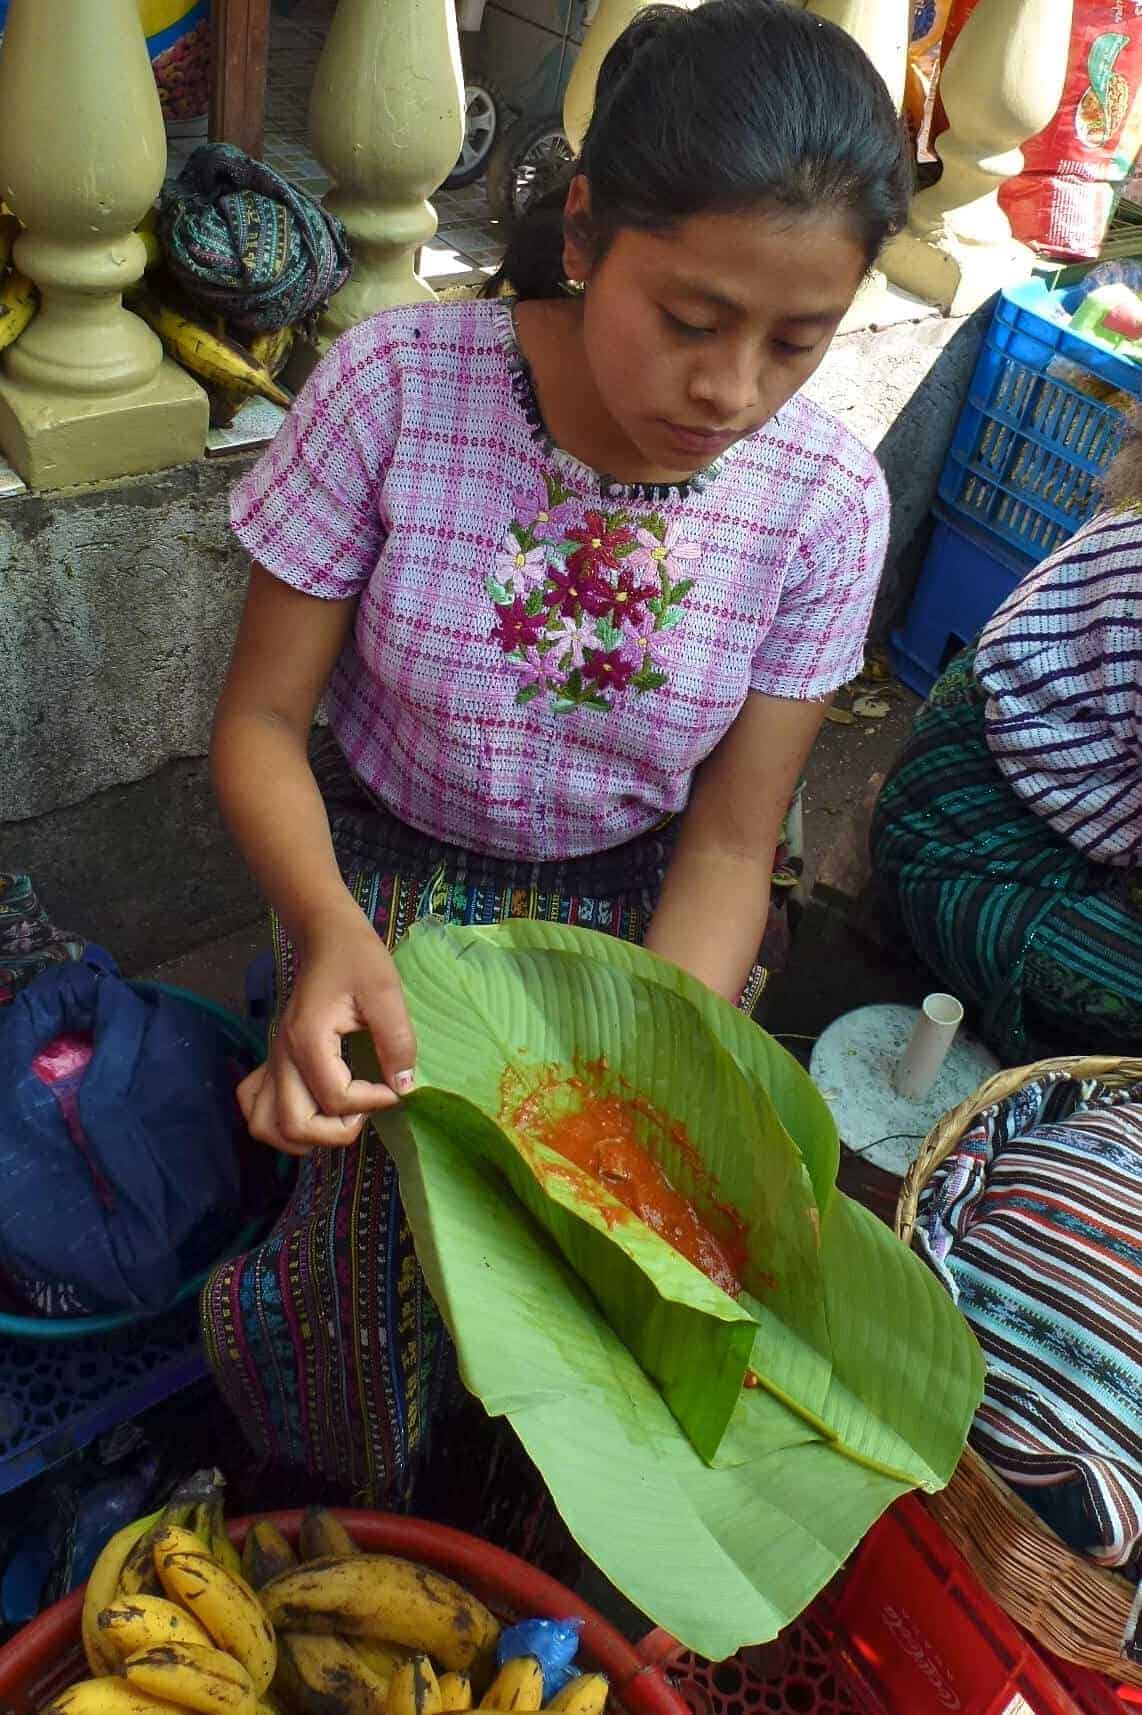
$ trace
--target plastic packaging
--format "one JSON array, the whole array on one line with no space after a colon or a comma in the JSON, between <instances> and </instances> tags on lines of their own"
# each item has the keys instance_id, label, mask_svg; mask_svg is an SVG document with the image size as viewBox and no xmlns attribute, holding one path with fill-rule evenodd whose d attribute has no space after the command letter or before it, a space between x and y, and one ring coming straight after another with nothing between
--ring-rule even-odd
<instances>
[{"instance_id":1,"label":"plastic packaging","mask_svg":"<svg viewBox=\"0 0 1142 1715\"><path fill-rule=\"evenodd\" d=\"M1142 15L1132 0L1074 0L1070 51L1062 101L1046 129L1023 145L1024 171L1001 188L1000 200L1017 238L1046 255L1075 261L1097 257L1117 198L1131 172L1142 141ZM945 64L979 0L954 0L943 41L941 64ZM931 135L936 138L948 125L938 95Z\"/></svg>"},{"instance_id":2,"label":"plastic packaging","mask_svg":"<svg viewBox=\"0 0 1142 1715\"><path fill-rule=\"evenodd\" d=\"M543 1672L545 1705L579 1673L574 1664L579 1647L582 1622L577 1620L561 1621L537 1619L525 1621L502 1632L497 1649L498 1665L523 1656L533 1656L538 1660Z\"/></svg>"},{"instance_id":3,"label":"plastic packaging","mask_svg":"<svg viewBox=\"0 0 1142 1715\"><path fill-rule=\"evenodd\" d=\"M137 0L165 120L172 122L194 120L205 116L209 111L211 84L211 28L209 0Z\"/></svg>"}]
</instances>

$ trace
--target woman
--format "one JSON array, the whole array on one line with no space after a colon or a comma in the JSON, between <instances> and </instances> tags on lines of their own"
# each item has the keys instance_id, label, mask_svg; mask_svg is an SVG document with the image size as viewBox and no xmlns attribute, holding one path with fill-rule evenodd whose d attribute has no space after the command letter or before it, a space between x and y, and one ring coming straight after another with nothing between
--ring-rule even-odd
<instances>
[{"instance_id":1,"label":"woman","mask_svg":"<svg viewBox=\"0 0 1142 1715\"><path fill-rule=\"evenodd\" d=\"M280 1017L268 1059L241 1091L252 1135L306 1159L292 1205L263 1247L220 1270L206 1292L206 1327L214 1368L252 1443L283 1463L306 1466L327 1492L406 1496L448 1354L409 1239L391 1161L365 1132L366 1119L413 1088L417 1050L390 948L426 912L457 923L535 916L639 941L743 1006L759 988L758 958L781 822L831 693L858 670L888 533L887 488L872 454L798 392L816 369L884 239L904 221L909 171L897 115L874 68L847 34L777 0L713 0L642 12L606 56L582 156L561 208L521 223L504 264L514 298L401 307L351 330L318 368L267 456L235 493L234 527L255 563L245 617L215 726L214 777L229 822L278 917ZM384 1082L353 1080L341 1053L343 1037L370 1031ZM305 752L316 703L324 695L331 730L313 757Z\"/></svg>"},{"instance_id":2,"label":"woman","mask_svg":"<svg viewBox=\"0 0 1142 1715\"><path fill-rule=\"evenodd\" d=\"M1043 1047L1137 1052L1142 1041L1142 615L1142 420L1139 416L1107 482L1105 508L1058 552L1025 577L989 622L976 645L953 660L919 713L910 743L882 791L872 829L872 861L918 953L948 988L980 1008L982 1034L1012 1062L1030 1058Z\"/></svg>"}]
</instances>

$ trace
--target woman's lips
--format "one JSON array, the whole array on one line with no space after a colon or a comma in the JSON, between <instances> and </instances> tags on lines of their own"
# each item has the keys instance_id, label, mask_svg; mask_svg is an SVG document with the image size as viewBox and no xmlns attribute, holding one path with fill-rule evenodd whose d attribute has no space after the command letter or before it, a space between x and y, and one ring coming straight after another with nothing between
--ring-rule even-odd
<instances>
[{"instance_id":1,"label":"woman's lips","mask_svg":"<svg viewBox=\"0 0 1142 1715\"><path fill-rule=\"evenodd\" d=\"M725 450L737 438L732 432L698 429L664 420L664 426L670 437L680 449L710 458Z\"/></svg>"}]
</instances>

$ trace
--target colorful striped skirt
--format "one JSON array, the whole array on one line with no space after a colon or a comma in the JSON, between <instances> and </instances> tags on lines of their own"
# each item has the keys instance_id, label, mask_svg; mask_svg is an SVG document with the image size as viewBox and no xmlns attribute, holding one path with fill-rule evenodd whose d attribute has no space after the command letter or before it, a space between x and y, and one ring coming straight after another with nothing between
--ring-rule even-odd
<instances>
[{"instance_id":1,"label":"colorful striped skirt","mask_svg":"<svg viewBox=\"0 0 1142 1715\"><path fill-rule=\"evenodd\" d=\"M1142 912L1127 873L1093 863L1020 802L1003 778L988 749L984 728L986 694L973 678L974 650L968 650L951 662L918 715L908 746L885 784L876 807L871 838L873 869L916 951L949 990L978 1008L981 1033L1012 1063L1049 1051L1137 1052L1142 1036Z\"/></svg>"},{"instance_id":2,"label":"colorful striped skirt","mask_svg":"<svg viewBox=\"0 0 1142 1715\"><path fill-rule=\"evenodd\" d=\"M202 1296L206 1350L215 1378L264 1471L288 1470L290 1496L428 1508L417 1487L430 1451L429 1427L463 1408L450 1342L424 1283L403 1213L394 1166L375 1135L368 1132L359 1147L316 1150L302 1161L294 1193L280 1220L263 1243L216 1270ZM544 865L472 856L402 825L364 791L327 735L315 745L314 759L344 880L388 946L393 948L416 919L429 915L454 923L483 924L524 917L590 928L638 943L645 932L676 834L673 823L604 854ZM295 974L295 951L276 920L274 930L278 1004L290 995ZM751 1006L764 984L765 971L758 966L741 1004ZM461 1451L450 1438L448 1460L454 1474ZM469 1410L464 1444L478 1436ZM515 1478L506 1487L518 1508ZM503 1460L494 1449L483 1462Z\"/></svg>"}]
</instances>

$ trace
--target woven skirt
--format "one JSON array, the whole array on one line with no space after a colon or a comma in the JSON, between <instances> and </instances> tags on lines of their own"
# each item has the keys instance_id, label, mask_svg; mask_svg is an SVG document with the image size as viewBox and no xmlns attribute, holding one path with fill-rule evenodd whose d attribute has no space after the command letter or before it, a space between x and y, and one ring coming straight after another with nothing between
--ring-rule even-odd
<instances>
[{"instance_id":1,"label":"woven skirt","mask_svg":"<svg viewBox=\"0 0 1142 1715\"><path fill-rule=\"evenodd\" d=\"M446 1462L454 1473L466 1453L486 1466L505 1463L502 1447L473 1451L478 1425L459 1388L451 1345L423 1280L401 1205L395 1167L371 1130L357 1147L317 1149L302 1161L293 1196L265 1241L214 1271L201 1302L206 1349L215 1378L273 1490L270 1471L290 1473L275 1489L284 1496L434 1511L420 1480L432 1450L429 1430L461 1412L464 1445L449 1439ZM673 823L607 853L558 863L516 863L467 853L411 830L378 805L351 773L328 734L316 743L313 756L344 880L386 944L394 948L414 921L428 915L456 924L487 924L525 918L590 928L634 943L644 935L676 834ZM278 1007L292 991L296 955L279 922L274 923ZM765 971L758 965L741 1003L750 1007L764 985ZM520 1500L515 1477L500 1489Z\"/></svg>"},{"instance_id":2,"label":"woven skirt","mask_svg":"<svg viewBox=\"0 0 1142 1715\"><path fill-rule=\"evenodd\" d=\"M906 750L886 782L876 808L871 837L873 868L917 952L950 990L979 1009L981 1033L1013 1064L1042 1051L1136 1052L1142 1036L1142 916L1129 874L1092 862L1022 803L1006 783L988 748L984 727L986 696L974 677L974 651L968 650L948 665L920 712Z\"/></svg>"}]
</instances>

